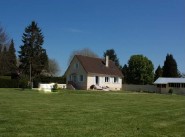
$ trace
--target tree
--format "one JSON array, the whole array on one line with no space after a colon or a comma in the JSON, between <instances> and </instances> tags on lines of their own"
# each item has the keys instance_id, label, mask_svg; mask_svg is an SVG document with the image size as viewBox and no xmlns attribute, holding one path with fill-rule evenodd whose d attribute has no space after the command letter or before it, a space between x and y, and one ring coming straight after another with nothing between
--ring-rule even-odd
<instances>
[{"instance_id":1,"label":"tree","mask_svg":"<svg viewBox=\"0 0 185 137\"><path fill-rule=\"evenodd\" d=\"M41 31L36 22L32 21L32 22L29 26L25 28L25 32L23 34L22 39L23 45L20 46L19 56L20 64L21 62L20 68L24 74L29 75L30 71L31 68L31 71L32 77L38 76L44 69L48 70L48 57L45 49L42 48L42 46L44 42L44 37Z\"/></svg>"},{"instance_id":2,"label":"tree","mask_svg":"<svg viewBox=\"0 0 185 137\"><path fill-rule=\"evenodd\" d=\"M7 59L6 61L7 57L6 59L7 54L6 56L7 52L7 47L9 44L9 37L8 36L3 28L3 27L0 26L0 75L7 75L4 73L7 73Z\"/></svg>"},{"instance_id":3,"label":"tree","mask_svg":"<svg viewBox=\"0 0 185 137\"><path fill-rule=\"evenodd\" d=\"M2 75L7 75L9 73L8 69L9 71L8 62L7 49L7 48L8 47L4 46L1 56L1 64L0 68L1 66L0 73Z\"/></svg>"},{"instance_id":4,"label":"tree","mask_svg":"<svg viewBox=\"0 0 185 137\"><path fill-rule=\"evenodd\" d=\"M51 76L55 76L59 75L60 71L60 68L58 62L54 59L49 59L48 72Z\"/></svg>"},{"instance_id":5,"label":"tree","mask_svg":"<svg viewBox=\"0 0 185 137\"><path fill-rule=\"evenodd\" d=\"M124 79L123 83L127 83L128 79L128 66L126 64L122 67L122 71L124 78Z\"/></svg>"},{"instance_id":6,"label":"tree","mask_svg":"<svg viewBox=\"0 0 185 137\"><path fill-rule=\"evenodd\" d=\"M4 29L2 29L4 28L0 26L0 46L2 51L2 47L7 46L9 42L9 38Z\"/></svg>"},{"instance_id":7,"label":"tree","mask_svg":"<svg viewBox=\"0 0 185 137\"><path fill-rule=\"evenodd\" d=\"M90 57L98 57L98 55L88 48L83 48L85 49L77 50L73 51L70 56L68 62L68 64L70 64L72 60L75 55L82 55Z\"/></svg>"},{"instance_id":8,"label":"tree","mask_svg":"<svg viewBox=\"0 0 185 137\"><path fill-rule=\"evenodd\" d=\"M154 80L157 80L160 76L161 78L163 74L163 70L160 65L159 65L155 72Z\"/></svg>"},{"instance_id":9,"label":"tree","mask_svg":"<svg viewBox=\"0 0 185 137\"><path fill-rule=\"evenodd\" d=\"M175 60L176 59L174 59L172 54L167 54L166 59L164 62L163 71L163 77L179 77L177 66L177 64Z\"/></svg>"},{"instance_id":10,"label":"tree","mask_svg":"<svg viewBox=\"0 0 185 137\"><path fill-rule=\"evenodd\" d=\"M121 66L119 62L119 58L118 60L117 55L114 50L115 49L109 49L108 51L107 49L105 53L104 51L104 57L109 56L109 59L113 61L114 62L116 63L114 64L120 68L121 68Z\"/></svg>"},{"instance_id":11,"label":"tree","mask_svg":"<svg viewBox=\"0 0 185 137\"><path fill-rule=\"evenodd\" d=\"M128 80L127 78L128 83L137 84L151 84L153 83L154 75L153 71L154 69L152 62L148 58L143 56L144 55L135 55L131 56L128 62Z\"/></svg>"},{"instance_id":12,"label":"tree","mask_svg":"<svg viewBox=\"0 0 185 137\"><path fill-rule=\"evenodd\" d=\"M15 71L17 67L16 66L17 62L16 61L16 57L14 45L13 39L12 39L9 47L8 54L8 65L9 63L8 67L9 65L9 70L10 72L14 72Z\"/></svg>"}]
</instances>

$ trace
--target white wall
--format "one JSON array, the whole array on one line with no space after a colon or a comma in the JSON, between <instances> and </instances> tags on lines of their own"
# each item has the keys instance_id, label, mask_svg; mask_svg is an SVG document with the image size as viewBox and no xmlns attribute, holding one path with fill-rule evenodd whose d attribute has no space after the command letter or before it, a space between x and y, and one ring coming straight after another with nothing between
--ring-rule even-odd
<instances>
[{"instance_id":1,"label":"white wall","mask_svg":"<svg viewBox=\"0 0 185 137\"><path fill-rule=\"evenodd\" d=\"M114 77L110 76L106 76L106 77L109 77L109 82L105 82L105 76L104 76L102 75L90 74L92 75L88 75L87 81L88 85L87 83L87 89L90 89L91 84L92 85L96 85L96 76L100 77L99 78L99 86L104 87L108 86L111 90L121 90L122 88L122 78L119 77L118 79L118 83L114 83Z\"/></svg>"}]
</instances>

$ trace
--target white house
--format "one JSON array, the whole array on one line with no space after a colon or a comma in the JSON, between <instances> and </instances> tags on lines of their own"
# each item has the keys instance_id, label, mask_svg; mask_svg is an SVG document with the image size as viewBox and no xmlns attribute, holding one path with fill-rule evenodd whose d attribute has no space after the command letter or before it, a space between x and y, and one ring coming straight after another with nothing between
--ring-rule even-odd
<instances>
[{"instance_id":1,"label":"white house","mask_svg":"<svg viewBox=\"0 0 185 137\"><path fill-rule=\"evenodd\" d=\"M172 89L174 93L179 94L185 94L185 78L167 78L161 77L157 79L154 83L157 87L161 93L168 93L170 89Z\"/></svg>"},{"instance_id":2,"label":"white house","mask_svg":"<svg viewBox=\"0 0 185 137\"><path fill-rule=\"evenodd\" d=\"M70 64L68 68L65 73L68 86L71 86L77 89L81 89L88 90L92 88L92 87L96 87L98 89L103 89L107 88L111 90L121 90L122 88L122 80L123 76L121 71L120 70L115 64L113 61L109 60L109 58L107 55L106 59L96 58L79 55L75 55Z\"/></svg>"}]
</instances>

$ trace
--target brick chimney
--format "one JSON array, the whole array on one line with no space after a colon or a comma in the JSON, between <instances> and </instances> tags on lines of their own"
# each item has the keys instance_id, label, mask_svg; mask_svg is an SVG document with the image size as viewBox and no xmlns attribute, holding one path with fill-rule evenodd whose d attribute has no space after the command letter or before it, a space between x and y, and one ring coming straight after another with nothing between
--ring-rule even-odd
<instances>
[{"instance_id":1,"label":"brick chimney","mask_svg":"<svg viewBox=\"0 0 185 137\"><path fill-rule=\"evenodd\" d=\"M106 67L109 67L109 56L106 55L105 59L105 63Z\"/></svg>"}]
</instances>

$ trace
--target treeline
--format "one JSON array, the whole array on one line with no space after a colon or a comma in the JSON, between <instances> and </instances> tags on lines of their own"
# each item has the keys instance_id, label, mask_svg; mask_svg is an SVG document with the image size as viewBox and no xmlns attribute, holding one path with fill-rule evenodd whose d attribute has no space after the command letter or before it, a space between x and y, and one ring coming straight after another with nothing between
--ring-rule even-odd
<instances>
[{"instance_id":1,"label":"treeline","mask_svg":"<svg viewBox=\"0 0 185 137\"><path fill-rule=\"evenodd\" d=\"M16 87L20 85L20 81L25 84L26 87L29 83L31 87L33 81L36 82L35 78L36 79L41 79L41 78L38 77L42 77L42 79L41 83L45 77L46 81L51 80L52 79L47 77L53 77L57 75L60 70L59 67L58 63L54 59L50 59L47 54L46 49L43 48L44 41L44 37L41 30L35 21L32 21L31 24L26 27L22 37L22 46L21 44L20 49L18 52L18 58L16 57L16 53L14 45L13 38L10 42L9 38L6 33L2 27L0 27L0 74L1 82L0 87L11 87L16 85ZM63 78L62 77L60 78L56 77L55 82L59 83L64 82ZM11 77L12 81L9 79L3 79L2 76L7 76ZM37 84L33 84L38 86L38 81ZM10 84L13 83L15 84Z\"/></svg>"},{"instance_id":2,"label":"treeline","mask_svg":"<svg viewBox=\"0 0 185 137\"><path fill-rule=\"evenodd\" d=\"M121 70L124 76L124 80L123 81L124 83L133 84L153 84L154 81L160 77L181 77L184 75L180 73L178 69L177 63L172 54L167 54L166 58L162 67L161 68L160 64L156 70L154 70L154 66L151 60L149 60L146 56L140 55L132 55L128 61L128 63L122 66L121 64L120 66L119 58L118 58L116 53L115 53L114 49L108 49L104 54L104 58L107 54L111 60L115 62L115 63Z\"/></svg>"}]
</instances>

